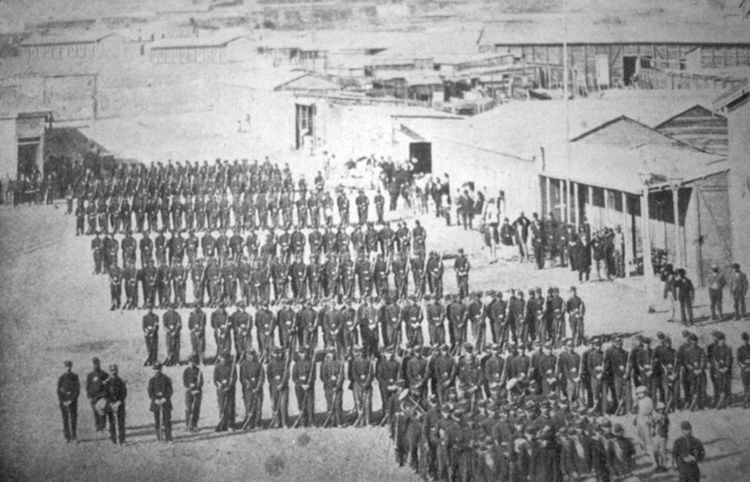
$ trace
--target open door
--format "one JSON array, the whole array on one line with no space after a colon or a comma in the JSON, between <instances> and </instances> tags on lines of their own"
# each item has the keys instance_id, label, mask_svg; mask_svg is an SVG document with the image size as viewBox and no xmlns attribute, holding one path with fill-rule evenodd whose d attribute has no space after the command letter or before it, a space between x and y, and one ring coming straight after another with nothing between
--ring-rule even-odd
<instances>
[{"instance_id":1,"label":"open door","mask_svg":"<svg viewBox=\"0 0 750 482\"><path fill-rule=\"evenodd\" d=\"M315 138L314 119L316 110L314 104L295 104L295 148L299 150L305 147L310 147Z\"/></svg>"}]
</instances>

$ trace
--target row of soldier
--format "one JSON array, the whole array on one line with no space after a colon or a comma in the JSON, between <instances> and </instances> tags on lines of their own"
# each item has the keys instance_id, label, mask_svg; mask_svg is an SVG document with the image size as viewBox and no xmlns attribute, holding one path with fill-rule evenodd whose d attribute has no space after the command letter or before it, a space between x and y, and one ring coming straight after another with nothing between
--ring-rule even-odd
<instances>
[{"instance_id":1,"label":"row of soldier","mask_svg":"<svg viewBox=\"0 0 750 482\"><path fill-rule=\"evenodd\" d=\"M99 198L89 201L78 199L74 213L76 220L76 235L93 234L96 230L122 234L130 229L140 233L145 231L194 229L198 231L205 231L233 229L242 230L290 228L295 225L304 228L315 228L334 225L334 219L344 225L356 224L363 225L370 222L384 223L384 196L378 191L373 197L372 202L375 207L375 221L370 216L370 197L361 189L355 199L357 216L356 223L351 216L351 203L348 195L344 189L339 189L335 201L330 192L317 192L308 196L303 190L297 194L284 192L267 196L263 194L246 194L233 196L228 194L172 196L155 197L145 202L141 197ZM334 202L337 208L337 217L334 218Z\"/></svg>"},{"instance_id":2,"label":"row of soldier","mask_svg":"<svg viewBox=\"0 0 750 482\"><path fill-rule=\"evenodd\" d=\"M245 257L252 261L259 257L266 260L273 257L279 257L285 260L307 253L309 260L320 259L322 255L364 253L371 258L378 253L390 259L396 252L406 257L412 254L418 257L425 257L427 232L417 219L411 231L405 222L396 222L397 230L392 229L388 221L377 231L371 222L364 231L357 225L351 231L342 225L336 230L327 228L310 230L307 235L297 227L290 233L288 229L277 231L273 229L266 232L250 231L234 231L207 232L199 239L193 230L188 231L188 237L183 237L184 231L175 231L168 235L162 230L152 239L147 231L137 240L131 231L127 231L121 240L105 231L103 239L97 230L91 244L96 273L107 272L109 265L117 262L120 252L124 262L135 265L139 253L141 267L147 266L149 260L155 260L160 264L171 264L176 259L181 264L186 257L191 264L201 255L206 259L215 257L222 263L228 260L238 262Z\"/></svg>"},{"instance_id":3,"label":"row of soldier","mask_svg":"<svg viewBox=\"0 0 750 482\"><path fill-rule=\"evenodd\" d=\"M373 383L379 384L382 408L380 425L387 425L395 442L396 461L403 466L408 462L413 469L432 480L624 480L635 471L636 446L619 423L615 424L564 392L546 392L535 388L542 373L533 372L527 384L520 374L504 383L493 376L504 361L495 345L478 359L469 347L463 356L454 359L445 345L426 361L418 346L395 359L393 350L385 347L380 360L370 359L359 346L351 358L337 359L334 350L326 351L319 372L328 410L321 426L330 427L345 425L347 418L357 426L370 424ZM315 403L316 361L310 347L302 346L295 360L292 347L274 350L274 359L263 365L253 349L239 359L223 353L212 373L220 412L216 432L239 429L250 430L260 429L264 386L267 380L272 407L271 429L289 425L287 410L291 380L300 413L292 427L306 426L314 422ZM93 411L97 431L104 430L109 421L111 442L125 444L125 402L128 390L113 364L107 374L94 358L94 369L86 378L86 394ZM669 435L669 418L663 401L651 407L644 386L637 386L640 410L633 423L639 426L645 418L650 446L645 446L639 432L641 449L653 456L657 473L667 471L667 439ZM172 441L173 382L157 362L147 388L158 441ZM681 422L682 436L676 439L672 448L673 465L683 480L700 480L698 463L705 455L701 442L692 436L690 422ZM75 442L80 384L70 362L65 362L66 370L56 385L66 439ZM205 380L194 354L182 374L186 431L197 432ZM343 383L348 380L355 406L348 418L343 411ZM236 381L240 382L245 411L243 422L236 424ZM572 357L571 344L558 357ZM452 378L440 379L442 369ZM601 340L594 339L593 346L600 347ZM571 370L562 360L562 370Z\"/></svg>"},{"instance_id":4,"label":"row of soldier","mask_svg":"<svg viewBox=\"0 0 750 482\"><path fill-rule=\"evenodd\" d=\"M470 336L474 347L481 350L490 341L504 346L508 341L525 345L532 341L548 342L559 348L569 329L574 346L580 345L584 338L583 316L585 305L572 286L570 298L565 303L553 287L547 300L531 296L539 310L523 312L523 299L512 295L508 302L504 301L501 292L475 292L465 299L457 295L448 295L444 298L425 296L421 301L414 295L399 301L387 296L382 300L370 296L356 305L351 298L324 298L319 306L311 302L295 303L289 299L283 301L274 311L267 302L261 302L252 314L248 312L244 300L236 301L236 311L230 315L223 301L209 316L217 351L231 350L234 341L235 351L241 355L252 346L254 327L258 351L267 354L278 339L278 346L287 347L293 338L303 345L317 341L321 332L325 348L334 348L339 355L361 342L369 354L376 355L379 344L394 347L424 344L426 331L430 346L438 346L450 341L453 352L460 352ZM176 311L180 303L174 302L161 318L165 333L168 365L178 362L183 317ZM192 351L202 360L205 352L205 333L208 317L199 301L188 318ZM151 364L157 361L159 319L150 304L142 322L149 356L147 363Z\"/></svg>"}]
</instances>

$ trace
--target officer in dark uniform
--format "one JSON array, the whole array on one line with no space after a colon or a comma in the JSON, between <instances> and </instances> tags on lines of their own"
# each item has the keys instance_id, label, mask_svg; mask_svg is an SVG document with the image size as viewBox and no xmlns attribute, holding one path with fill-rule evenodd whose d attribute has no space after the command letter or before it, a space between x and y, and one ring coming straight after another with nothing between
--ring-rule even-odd
<instances>
[{"instance_id":1,"label":"officer in dark uniform","mask_svg":"<svg viewBox=\"0 0 750 482\"><path fill-rule=\"evenodd\" d=\"M428 331L431 345L443 345L445 342L445 331L444 322L446 314L446 310L440 302L440 297L434 296L431 303L426 307L426 315L428 323Z\"/></svg>"},{"instance_id":2,"label":"officer in dark uniform","mask_svg":"<svg viewBox=\"0 0 750 482\"><path fill-rule=\"evenodd\" d=\"M100 399L105 398L105 384L110 375L100 368L100 361L98 357L92 358L93 370L87 375L86 384L86 393L93 411L96 431L103 431L106 425L106 420L104 412L101 405Z\"/></svg>"},{"instance_id":3,"label":"officer in dark uniform","mask_svg":"<svg viewBox=\"0 0 750 482\"><path fill-rule=\"evenodd\" d=\"M701 442L692 435L692 425L687 421L681 422L682 436L676 439L673 446L672 454L679 476L680 482L700 482L700 472L698 463L704 459L705 455L705 451Z\"/></svg>"},{"instance_id":4,"label":"officer in dark uniform","mask_svg":"<svg viewBox=\"0 0 750 482\"><path fill-rule=\"evenodd\" d=\"M189 365L183 372L183 385L186 390L185 395L185 408L186 412L185 419L188 432L195 432L198 430L197 426L200 416L200 411L202 399L203 377L202 371L198 366L199 357L195 354L191 354L188 359Z\"/></svg>"},{"instance_id":5,"label":"officer in dark uniform","mask_svg":"<svg viewBox=\"0 0 750 482\"><path fill-rule=\"evenodd\" d=\"M726 408L731 396L733 356L731 349L725 343L725 336L723 332L715 331L713 335L716 341L708 360L714 372L713 383L715 387L716 397L714 401L714 406L717 410Z\"/></svg>"},{"instance_id":6,"label":"officer in dark uniform","mask_svg":"<svg viewBox=\"0 0 750 482\"><path fill-rule=\"evenodd\" d=\"M65 361L64 364L66 370L64 374L59 377L57 388L57 393L59 405L62 414L63 428L64 435L67 442L72 442L76 441L77 435L78 399L80 392L80 382L78 376L72 372L72 361Z\"/></svg>"},{"instance_id":7,"label":"officer in dark uniform","mask_svg":"<svg viewBox=\"0 0 750 482\"><path fill-rule=\"evenodd\" d=\"M355 422L355 427L366 426L370 425L370 419L372 406L372 381L375 375L371 360L370 358L363 355L362 347L358 346L353 348L354 354L354 358L351 362L350 375L350 380L352 383L353 395L355 402L355 408L358 413L357 419Z\"/></svg>"},{"instance_id":8,"label":"officer in dark uniform","mask_svg":"<svg viewBox=\"0 0 750 482\"><path fill-rule=\"evenodd\" d=\"M236 303L237 310L229 316L229 323L232 329L236 354L241 357L251 347L252 337L251 339L252 320L251 316L245 310L245 302L241 300Z\"/></svg>"},{"instance_id":9,"label":"officer in dark uniform","mask_svg":"<svg viewBox=\"0 0 750 482\"><path fill-rule=\"evenodd\" d=\"M106 415L109 426L110 438L113 443L121 445L125 445L126 433L126 411L125 402L127 395L127 390L126 383L118 375L118 368L116 364L110 365L110 375L105 384L105 397L107 401Z\"/></svg>"},{"instance_id":10,"label":"officer in dark uniform","mask_svg":"<svg viewBox=\"0 0 750 482\"><path fill-rule=\"evenodd\" d=\"M231 350L231 333L228 321L228 315L225 308L226 305L223 302L219 304L219 308L212 312L210 319L211 327L212 327L216 346L216 355L215 359L218 359L220 353L225 350Z\"/></svg>"},{"instance_id":11,"label":"officer in dark uniform","mask_svg":"<svg viewBox=\"0 0 750 482\"><path fill-rule=\"evenodd\" d=\"M737 350L737 355L736 357L738 366L740 370L740 376L743 386L743 408L745 409L750 408L750 335L746 332L742 332L741 337L743 343Z\"/></svg>"},{"instance_id":12,"label":"officer in dark uniform","mask_svg":"<svg viewBox=\"0 0 750 482\"><path fill-rule=\"evenodd\" d=\"M147 304L148 313L143 316L142 321L142 329L144 333L148 357L143 366L150 366L157 362L158 356L158 338L159 320L157 315L153 313L153 304Z\"/></svg>"},{"instance_id":13,"label":"officer in dark uniform","mask_svg":"<svg viewBox=\"0 0 750 482\"><path fill-rule=\"evenodd\" d=\"M245 408L245 417L242 427L245 430L253 430L259 427L262 415L263 395L263 386L265 378L265 370L262 363L258 359L257 352L251 348L246 353L247 356L243 358L239 365L239 375Z\"/></svg>"},{"instance_id":14,"label":"officer in dark uniform","mask_svg":"<svg viewBox=\"0 0 750 482\"><path fill-rule=\"evenodd\" d=\"M94 274L100 274L102 271L103 249L102 240L99 236L100 232L96 230L95 237L91 242L91 247L94 263Z\"/></svg>"},{"instance_id":15,"label":"officer in dark uniform","mask_svg":"<svg viewBox=\"0 0 750 482\"><path fill-rule=\"evenodd\" d=\"M148 395L151 401L150 405L150 409L154 414L155 427L157 434L157 440L164 442L171 442L172 438L171 433L171 413L172 409L171 398L173 391L171 379L166 375L162 373L162 364L156 363L152 366L156 373L149 381L148 388Z\"/></svg>"},{"instance_id":16,"label":"officer in dark uniform","mask_svg":"<svg viewBox=\"0 0 750 482\"><path fill-rule=\"evenodd\" d=\"M432 366L432 372L430 375L433 380L433 393L437 395L439 404L442 405L447 402L447 393L454 385L457 373L458 366L454 358L450 356L450 348L445 344L441 344L439 348L439 353L435 357Z\"/></svg>"}]
</instances>

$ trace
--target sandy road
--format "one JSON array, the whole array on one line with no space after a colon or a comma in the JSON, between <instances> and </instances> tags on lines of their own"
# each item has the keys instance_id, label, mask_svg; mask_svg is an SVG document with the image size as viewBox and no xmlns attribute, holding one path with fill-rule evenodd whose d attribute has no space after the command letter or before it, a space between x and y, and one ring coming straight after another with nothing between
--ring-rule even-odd
<instances>
[{"instance_id":1,"label":"sandy road","mask_svg":"<svg viewBox=\"0 0 750 482\"><path fill-rule=\"evenodd\" d=\"M200 433L185 433L183 392L179 384L182 368L176 366L165 370L175 383L174 444L166 446L155 444L145 387L152 371L142 366L146 353L139 326L142 312L110 312L106 278L91 275L90 238L73 236L73 220L51 206L0 209L0 362L0 419L3 429L0 439L0 461L5 478L20 480L174 480L240 479L261 480L417 480L409 470L396 467L385 429L278 430L243 434L214 434L217 410L214 387L206 387ZM55 394L55 384L65 358L73 360L74 370L84 379L92 356L99 356L105 365L116 361L130 391L127 403L130 445L121 448L113 447L103 434L94 433L90 408L82 397L79 407L79 445L64 444ZM646 314L645 294L637 281L588 283L578 289L588 305L587 333L668 333L677 342L680 326L665 321L665 313ZM697 435L706 442L707 460L702 466L708 480L743 480L749 466L750 443L744 435L750 431L749 411L731 410L673 415L671 436L676 436L680 420L691 419ZM504 262L486 266L481 255L473 255L472 288L493 289L544 287L554 283L564 289L573 282L573 275L564 268L538 271L531 266ZM424 219L429 233L428 248L439 245L449 251L462 244L470 253L479 249L478 235L455 228L443 228L432 219ZM727 333L729 346L736 346L739 332L750 327L748 322L726 322L720 327ZM446 291L456 288L451 266L446 263ZM698 326L697 330L705 341L716 325ZM707 309L701 292L696 315L705 316ZM324 404L321 392L316 394L316 409L322 413ZM183 359L190 343L183 332ZM213 354L213 339L208 335L208 354ZM290 411L296 414L294 396L290 397ZM345 407L351 407L351 397L346 392ZM206 380L211 381L211 369L206 367ZM374 395L374 406L379 409L379 397ZM638 460L647 471L644 457Z\"/></svg>"}]
</instances>

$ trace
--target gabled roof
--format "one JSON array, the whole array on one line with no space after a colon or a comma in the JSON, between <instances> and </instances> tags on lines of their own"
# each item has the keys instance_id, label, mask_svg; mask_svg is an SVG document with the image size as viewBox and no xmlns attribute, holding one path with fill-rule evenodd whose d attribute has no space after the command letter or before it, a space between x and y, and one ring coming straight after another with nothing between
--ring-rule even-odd
<instances>
[{"instance_id":1,"label":"gabled roof","mask_svg":"<svg viewBox=\"0 0 750 482\"><path fill-rule=\"evenodd\" d=\"M690 147L688 145L640 122L632 119L624 115L622 115L593 128L574 138L569 142L578 142L595 143L604 145L625 146L656 145L669 145L680 148Z\"/></svg>"},{"instance_id":2,"label":"gabled roof","mask_svg":"<svg viewBox=\"0 0 750 482\"><path fill-rule=\"evenodd\" d=\"M694 117L713 116L722 118L726 119L726 116L719 113L715 112L700 104L697 104L683 111L678 113L662 122L654 127L654 128L658 130L664 126L677 119L683 117Z\"/></svg>"},{"instance_id":3,"label":"gabled roof","mask_svg":"<svg viewBox=\"0 0 750 482\"><path fill-rule=\"evenodd\" d=\"M276 91L290 90L301 91L336 91L341 90L341 87L337 84L329 80L310 73L305 73L295 78L278 85L273 89Z\"/></svg>"},{"instance_id":4,"label":"gabled roof","mask_svg":"<svg viewBox=\"0 0 750 482\"><path fill-rule=\"evenodd\" d=\"M120 32L108 31L100 31L92 32L87 31L76 34L60 35L34 35L24 40L19 44L23 47L51 45L63 45L89 43L95 43L112 36L119 36L124 38L128 38Z\"/></svg>"},{"instance_id":5,"label":"gabled roof","mask_svg":"<svg viewBox=\"0 0 750 482\"><path fill-rule=\"evenodd\" d=\"M731 88L716 98L714 102L714 107L717 109L727 109L731 110L750 94L750 79L746 80L746 81Z\"/></svg>"},{"instance_id":6,"label":"gabled roof","mask_svg":"<svg viewBox=\"0 0 750 482\"><path fill-rule=\"evenodd\" d=\"M235 29L228 30L224 30L212 35L197 37L171 38L158 40L152 43L150 47L152 49L196 48L201 47L223 47L235 40L242 39L252 40L252 36L248 31Z\"/></svg>"}]
</instances>

